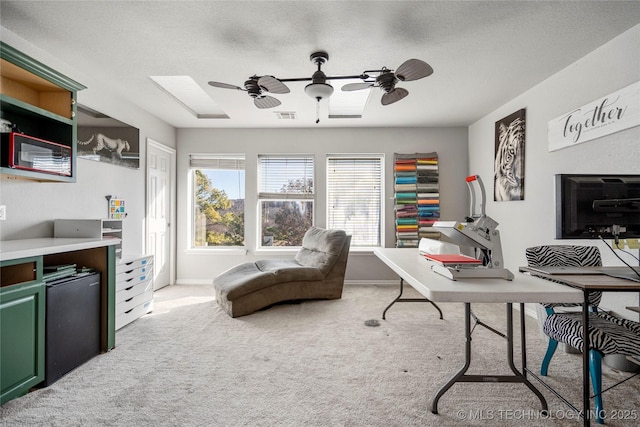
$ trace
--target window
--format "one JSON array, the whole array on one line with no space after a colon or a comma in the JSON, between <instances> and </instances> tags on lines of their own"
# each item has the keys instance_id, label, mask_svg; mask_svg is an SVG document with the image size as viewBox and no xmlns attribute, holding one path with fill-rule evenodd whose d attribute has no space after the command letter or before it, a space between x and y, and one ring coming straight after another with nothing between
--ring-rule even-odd
<instances>
[{"instance_id":1,"label":"window","mask_svg":"<svg viewBox=\"0 0 640 427\"><path fill-rule=\"evenodd\" d=\"M314 182L314 172L313 157L309 155L260 155L258 159L259 173L258 195L259 203L259 244L260 248L275 247L294 247L301 246L304 234L313 224Z\"/></svg>"},{"instance_id":2,"label":"window","mask_svg":"<svg viewBox=\"0 0 640 427\"><path fill-rule=\"evenodd\" d=\"M192 183L192 247L235 247L244 246L245 159L243 155L199 155L191 154L190 159L190 168Z\"/></svg>"},{"instance_id":3,"label":"window","mask_svg":"<svg viewBox=\"0 0 640 427\"><path fill-rule=\"evenodd\" d=\"M327 159L327 227L341 229L352 235L351 247L372 247L381 246L382 236L383 165L384 155L365 156L361 155L329 155Z\"/></svg>"}]
</instances>

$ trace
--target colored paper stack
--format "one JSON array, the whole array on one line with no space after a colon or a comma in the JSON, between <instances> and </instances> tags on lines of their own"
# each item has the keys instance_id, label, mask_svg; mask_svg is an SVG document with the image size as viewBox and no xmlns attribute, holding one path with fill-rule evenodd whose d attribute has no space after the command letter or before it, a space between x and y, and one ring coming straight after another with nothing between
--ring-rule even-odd
<instances>
[{"instance_id":1,"label":"colored paper stack","mask_svg":"<svg viewBox=\"0 0 640 427\"><path fill-rule=\"evenodd\" d=\"M404 154L396 153L394 161L394 176L396 227L396 247L417 247L421 237L440 239L440 234L432 228L433 223L439 218L440 214L438 170L438 159L436 153L420 154L422 153Z\"/></svg>"}]
</instances>

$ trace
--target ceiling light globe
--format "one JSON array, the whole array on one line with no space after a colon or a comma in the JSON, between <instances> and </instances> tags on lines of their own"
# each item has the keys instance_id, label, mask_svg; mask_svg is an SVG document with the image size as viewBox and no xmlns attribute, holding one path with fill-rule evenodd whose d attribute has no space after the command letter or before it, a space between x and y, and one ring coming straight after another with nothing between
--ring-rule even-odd
<instances>
[{"instance_id":1,"label":"ceiling light globe","mask_svg":"<svg viewBox=\"0 0 640 427\"><path fill-rule=\"evenodd\" d=\"M332 86L326 83L311 83L305 87L305 92L311 97L315 99L320 99L331 96L334 90Z\"/></svg>"}]
</instances>

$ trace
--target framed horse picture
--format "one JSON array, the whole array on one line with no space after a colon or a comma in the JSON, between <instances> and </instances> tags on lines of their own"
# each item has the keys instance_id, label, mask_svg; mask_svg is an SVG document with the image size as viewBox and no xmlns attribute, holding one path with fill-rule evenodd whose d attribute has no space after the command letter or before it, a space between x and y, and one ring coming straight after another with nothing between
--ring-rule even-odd
<instances>
[{"instance_id":1,"label":"framed horse picture","mask_svg":"<svg viewBox=\"0 0 640 427\"><path fill-rule=\"evenodd\" d=\"M521 109L495 123L495 149L494 172L494 201L505 201L524 200L525 131L526 109Z\"/></svg>"}]
</instances>

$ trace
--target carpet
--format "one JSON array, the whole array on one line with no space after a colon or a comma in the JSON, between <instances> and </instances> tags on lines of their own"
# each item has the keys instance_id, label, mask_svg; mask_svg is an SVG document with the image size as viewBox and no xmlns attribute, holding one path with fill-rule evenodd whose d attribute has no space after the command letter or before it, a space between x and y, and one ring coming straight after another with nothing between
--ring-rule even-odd
<instances>
[{"instance_id":1,"label":"carpet","mask_svg":"<svg viewBox=\"0 0 640 427\"><path fill-rule=\"evenodd\" d=\"M371 426L399 426L522 425L532 426L581 425L582 421L544 387L539 387L549 402L550 415L542 416L538 399L522 384L457 383L440 399L438 416L431 413L428 405L435 392L462 365L464 356L463 304L442 304L444 321L431 305L422 303L398 303L387 312L386 320L380 319L383 310L399 291L395 286L346 285L342 299L279 305L233 320L216 305L212 286L171 286L155 292L154 311L116 332L116 348L87 362L48 387L37 390L3 405L0 413L3 426ZM509 374L505 358L506 341L480 326L473 331L473 358L469 373ZM639 424L640 382L638 376L604 394L604 407L618 418L606 421L609 426L630 426ZM558 352L551 363L549 382L576 404L581 398L581 356ZM528 365L538 368L546 347L534 319L527 318ZM473 304L473 312L484 322L504 331L504 304ZM629 376L604 366L604 388Z\"/></svg>"}]
</instances>

